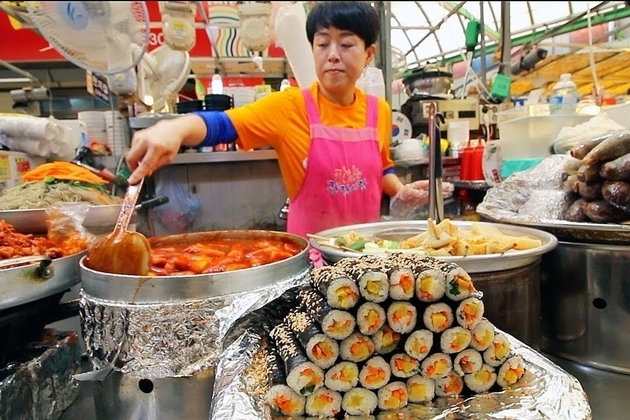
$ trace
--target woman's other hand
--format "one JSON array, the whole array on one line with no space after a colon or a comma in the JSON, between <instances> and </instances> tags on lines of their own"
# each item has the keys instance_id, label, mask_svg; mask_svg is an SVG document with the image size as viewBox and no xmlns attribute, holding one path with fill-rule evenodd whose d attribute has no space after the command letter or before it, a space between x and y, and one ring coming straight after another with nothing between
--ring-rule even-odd
<instances>
[{"instance_id":1,"label":"woman's other hand","mask_svg":"<svg viewBox=\"0 0 630 420\"><path fill-rule=\"evenodd\" d=\"M428 204L429 200L429 180L420 180L405 185L390 199L390 215L397 218L409 219L415 214L417 208ZM442 194L443 198L447 198L451 196L454 188L453 184L446 182L442 186Z\"/></svg>"},{"instance_id":2,"label":"woman's other hand","mask_svg":"<svg viewBox=\"0 0 630 420\"><path fill-rule=\"evenodd\" d=\"M182 146L195 146L202 141L206 133L206 127L201 117L192 114L171 119L162 120L150 127L136 132L133 137L130 149L125 156L128 166L133 172L127 181L132 185L136 184L145 177L152 175L154 171L172 162Z\"/></svg>"}]
</instances>

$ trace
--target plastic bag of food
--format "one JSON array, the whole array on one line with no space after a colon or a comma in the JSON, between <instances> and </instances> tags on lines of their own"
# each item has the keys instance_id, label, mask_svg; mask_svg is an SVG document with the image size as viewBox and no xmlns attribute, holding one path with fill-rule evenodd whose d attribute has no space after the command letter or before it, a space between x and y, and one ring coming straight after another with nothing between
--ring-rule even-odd
<instances>
[{"instance_id":1,"label":"plastic bag of food","mask_svg":"<svg viewBox=\"0 0 630 420\"><path fill-rule=\"evenodd\" d=\"M85 251L95 238L83 225L85 218L90 207L88 203L79 202L75 203L71 202L61 203L46 208L47 216L46 224L47 228L47 239L61 249L64 256L76 254Z\"/></svg>"}]
</instances>

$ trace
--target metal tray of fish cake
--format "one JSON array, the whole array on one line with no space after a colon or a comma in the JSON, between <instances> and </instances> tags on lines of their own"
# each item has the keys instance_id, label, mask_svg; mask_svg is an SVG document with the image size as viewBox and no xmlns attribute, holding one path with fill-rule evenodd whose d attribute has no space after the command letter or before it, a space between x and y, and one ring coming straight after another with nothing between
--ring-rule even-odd
<instances>
[{"instance_id":1,"label":"metal tray of fish cake","mask_svg":"<svg viewBox=\"0 0 630 420\"><path fill-rule=\"evenodd\" d=\"M457 228L470 229L475 224L485 225L499 229L503 234L513 236L522 236L541 240L541 246L525 250L518 250L501 253L478 255L456 256L442 256L436 257L442 260L456 263L469 273L482 273L502 271L526 266L535 262L542 258L542 255L551 251L557 246L559 240L552 234L542 230L506 224L485 222L451 221ZM399 241L421 233L427 230L427 221L393 221L351 225L326 230L319 232L313 236L331 238L345 235L352 232L361 237L395 240ZM316 238L312 237L310 241L310 245L321 252L324 259L331 263L336 262L347 257L358 257L366 254L359 251L353 251L320 244ZM383 256L387 255L388 250L383 250ZM395 249L388 252L396 252Z\"/></svg>"}]
</instances>

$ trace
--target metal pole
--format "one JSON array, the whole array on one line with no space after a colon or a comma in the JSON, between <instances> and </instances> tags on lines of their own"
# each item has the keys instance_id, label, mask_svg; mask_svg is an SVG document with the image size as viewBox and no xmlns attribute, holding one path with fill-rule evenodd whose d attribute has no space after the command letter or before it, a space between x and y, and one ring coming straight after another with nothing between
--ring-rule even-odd
<instances>
[{"instance_id":1,"label":"metal pole","mask_svg":"<svg viewBox=\"0 0 630 420\"><path fill-rule=\"evenodd\" d=\"M376 67L380 68L382 72L385 85L385 98L391 105L392 101L392 84L391 59L391 44L390 40L391 24L391 13L390 2L380 1L375 4L379 16L380 26L380 35L378 40L376 62Z\"/></svg>"},{"instance_id":2,"label":"metal pole","mask_svg":"<svg viewBox=\"0 0 630 420\"><path fill-rule=\"evenodd\" d=\"M501 58L501 64L499 68L501 73L507 76L511 76L511 48L512 50L511 39L510 14L510 1L501 1L501 41L502 45Z\"/></svg>"},{"instance_id":3,"label":"metal pole","mask_svg":"<svg viewBox=\"0 0 630 420\"><path fill-rule=\"evenodd\" d=\"M480 52L481 64L480 71L481 75L480 79L483 86L487 86L487 81L486 74L487 70L486 61L486 53L485 28L484 5L484 1L479 1L480 7Z\"/></svg>"}]
</instances>

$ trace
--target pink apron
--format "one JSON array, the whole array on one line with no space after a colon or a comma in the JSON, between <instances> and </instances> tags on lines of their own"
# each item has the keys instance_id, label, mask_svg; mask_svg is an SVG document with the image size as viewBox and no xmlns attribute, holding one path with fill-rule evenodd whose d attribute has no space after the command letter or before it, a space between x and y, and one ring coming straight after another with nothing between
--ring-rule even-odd
<instances>
[{"instance_id":1,"label":"pink apron","mask_svg":"<svg viewBox=\"0 0 630 420\"><path fill-rule=\"evenodd\" d=\"M367 126L360 129L326 126L321 123L318 110L312 95L308 88L303 91L310 128L311 141L307 162L305 179L295 198L290 201L287 228L288 232L304 236L308 233L313 234L326 229L352 224L379 221L382 190L382 160L379 148L377 125L378 105L378 97L367 95Z\"/></svg>"}]
</instances>

